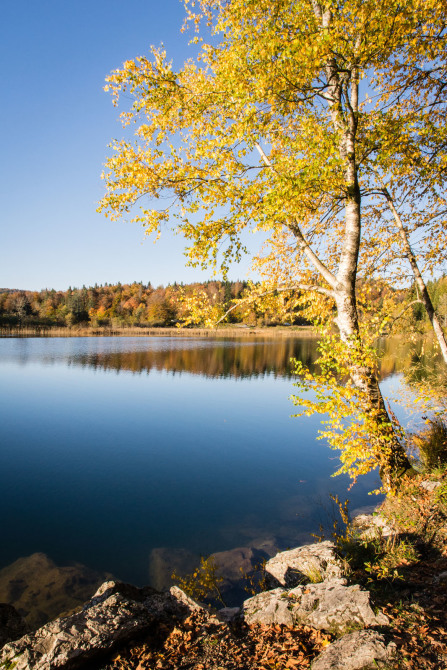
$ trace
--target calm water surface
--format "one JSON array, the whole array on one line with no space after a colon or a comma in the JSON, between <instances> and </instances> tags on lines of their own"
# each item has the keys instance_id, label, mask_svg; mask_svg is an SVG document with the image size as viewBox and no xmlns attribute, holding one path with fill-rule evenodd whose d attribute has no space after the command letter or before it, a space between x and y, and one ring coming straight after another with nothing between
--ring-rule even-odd
<instances>
[{"instance_id":1,"label":"calm water surface","mask_svg":"<svg viewBox=\"0 0 447 670\"><path fill-rule=\"evenodd\" d=\"M365 478L347 494L348 479L331 477L338 464L337 455L316 439L320 420L312 418L291 418L294 408L288 397L295 392L289 359L292 355L311 364L316 356L314 339L268 339L118 338L16 338L0 340L1 417L0 430L0 491L1 527L0 568L35 552L43 552L61 566L76 561L137 584L148 583L151 550L158 547L183 548L203 555L268 539L283 549L301 540L325 518L329 491L351 499L351 508L375 502L366 493L377 485L375 474Z\"/></svg>"}]
</instances>

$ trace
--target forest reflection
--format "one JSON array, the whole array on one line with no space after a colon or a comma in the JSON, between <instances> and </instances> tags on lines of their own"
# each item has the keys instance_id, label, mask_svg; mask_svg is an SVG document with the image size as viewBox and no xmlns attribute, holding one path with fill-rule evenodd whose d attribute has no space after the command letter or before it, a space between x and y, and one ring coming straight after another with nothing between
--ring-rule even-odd
<instances>
[{"instance_id":1,"label":"forest reflection","mask_svg":"<svg viewBox=\"0 0 447 670\"><path fill-rule=\"evenodd\" d=\"M103 352L96 352L70 357L68 363L102 370L129 371L133 373L148 373L152 370L172 372L172 374L187 373L213 378L220 377L245 378L258 377L271 374L277 377L290 377L293 373L291 358L296 358L312 368L318 356L317 339L308 337L300 339L289 338L279 339L262 338L252 342L237 339L216 340L211 343L206 340L207 347L199 341L186 340L184 346L177 339L167 343L161 348L148 341L148 348L144 350Z\"/></svg>"},{"instance_id":2,"label":"forest reflection","mask_svg":"<svg viewBox=\"0 0 447 670\"><path fill-rule=\"evenodd\" d=\"M145 349L141 347L108 351L97 350L92 352L72 355L68 357L68 364L102 370L126 371L137 374L148 373L152 370L169 372L173 374L187 373L214 378L220 377L245 378L258 377L271 374L276 377L293 377L293 358L300 360L312 370L318 357L317 338L307 337L305 338L260 338L250 342L233 338L211 340L187 339L149 338ZM392 375L404 372L406 377L417 366L419 376L438 364L435 348L432 341L422 338L413 342L400 338L386 338L377 343L380 356L380 376L382 380Z\"/></svg>"},{"instance_id":3,"label":"forest reflection","mask_svg":"<svg viewBox=\"0 0 447 670\"><path fill-rule=\"evenodd\" d=\"M399 337L382 338L378 343L378 348L380 363L380 378L384 379L394 374L403 373L406 383L411 384L427 378L444 366L437 344L432 337L427 335L411 339Z\"/></svg>"}]
</instances>

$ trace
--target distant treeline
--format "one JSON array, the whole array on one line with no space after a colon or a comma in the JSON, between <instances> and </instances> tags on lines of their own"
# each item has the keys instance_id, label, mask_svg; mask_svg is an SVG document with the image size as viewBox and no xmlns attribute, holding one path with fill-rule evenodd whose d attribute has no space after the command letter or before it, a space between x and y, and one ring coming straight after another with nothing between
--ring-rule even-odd
<instances>
[{"instance_id":1,"label":"distant treeline","mask_svg":"<svg viewBox=\"0 0 447 670\"><path fill-rule=\"evenodd\" d=\"M210 281L203 283L197 283L185 285L175 283L166 287L160 286L155 288L149 283L135 282L131 284L97 285L92 287L70 288L66 291L46 290L38 291L27 291L12 289L0 289L0 326L19 327L83 326L117 328L130 326L137 327L164 327L173 326L183 321L187 309L183 299L198 292L205 292L213 304L221 304L226 310L233 305L232 300L241 297L248 285L245 281ZM253 305L253 309L233 310L228 318L229 323L253 326L273 326L279 323L274 314L261 314ZM307 321L298 312L288 321L296 325L306 325Z\"/></svg>"},{"instance_id":2,"label":"distant treeline","mask_svg":"<svg viewBox=\"0 0 447 670\"><path fill-rule=\"evenodd\" d=\"M210 281L185 285L176 283L166 286L153 287L150 283L135 282L131 284L97 285L91 287L69 288L66 292L46 289L38 292L13 289L0 289L0 326L11 328L72 327L113 328L130 327L144 328L171 327L183 322L187 316L187 298L198 293L206 294L211 304L222 306L224 312L233 305L233 300L242 297L248 285L245 281ZM261 311L256 304L245 303L244 308L233 309L226 320L231 324L240 324L259 327L280 325L280 320L273 310ZM406 302L418 298L415 288L397 291L385 284L375 286L370 298L378 308L385 297L392 295L397 309ZM447 326L447 275L433 281L428 281L427 286L435 307L443 325ZM424 307L416 302L407 314L414 325L420 323L422 330L427 320ZM308 325L304 312L297 308L286 320L293 325Z\"/></svg>"}]
</instances>

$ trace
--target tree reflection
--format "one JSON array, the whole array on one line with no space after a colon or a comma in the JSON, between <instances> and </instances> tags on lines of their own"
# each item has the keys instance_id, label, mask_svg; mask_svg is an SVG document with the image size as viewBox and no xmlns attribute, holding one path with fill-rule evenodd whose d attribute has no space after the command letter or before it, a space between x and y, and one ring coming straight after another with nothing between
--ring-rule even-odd
<instances>
[{"instance_id":1,"label":"tree reflection","mask_svg":"<svg viewBox=\"0 0 447 670\"><path fill-rule=\"evenodd\" d=\"M264 337L249 342L245 339L227 338L200 341L187 338L181 343L178 338L172 340L164 339L161 346L159 338L148 338L146 349L107 351L98 351L67 357L68 365L78 365L105 370L126 371L137 374L148 373L153 370L175 373L189 373L213 378L220 377L247 378L271 375L278 377L293 377L293 365L290 360L295 358L313 369L318 358L318 341L317 337L295 338L272 338ZM412 384L438 373L443 365L433 341L426 338L411 340L396 337L383 339L378 342L380 361L379 378L383 380L392 375L403 373L407 384Z\"/></svg>"},{"instance_id":2,"label":"tree reflection","mask_svg":"<svg viewBox=\"0 0 447 670\"><path fill-rule=\"evenodd\" d=\"M298 358L309 366L313 366L318 355L316 338L296 338L274 339L262 338L252 342L234 340L216 340L212 346L204 346L200 343L185 342L185 346L179 346L178 340L158 349L149 341L147 350L104 352L95 352L69 358L69 364L88 366L95 369L125 371L136 373L150 372L152 370L195 374L207 377L217 377L252 378L270 374L282 377L291 377L293 368L291 358Z\"/></svg>"}]
</instances>

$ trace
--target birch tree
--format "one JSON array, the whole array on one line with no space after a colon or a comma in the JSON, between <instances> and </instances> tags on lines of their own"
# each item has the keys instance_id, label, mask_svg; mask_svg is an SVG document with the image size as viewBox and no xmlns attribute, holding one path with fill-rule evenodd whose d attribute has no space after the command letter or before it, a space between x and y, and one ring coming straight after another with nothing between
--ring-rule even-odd
<instances>
[{"instance_id":1,"label":"birch tree","mask_svg":"<svg viewBox=\"0 0 447 670\"><path fill-rule=\"evenodd\" d=\"M361 409L357 436L363 446L357 451L346 442L348 470L364 458L371 468L379 463L386 485L411 467L385 406L374 367L359 321L356 287L362 236L362 199L371 169L378 128L391 121L397 103L383 103L380 113L371 106L364 83L383 85L385 71L428 33L439 32L440 14L432 22L425 20L427 5L436 3L356 0L318 2L314 0L203 0L187 7L186 23L195 27L196 56L175 72L163 49L152 49L150 58L142 56L125 63L108 77L107 86L118 106L121 96L134 98L132 107L121 114L124 126L135 124L135 141L116 141L104 175L108 190L99 208L112 218L130 215L150 233L159 234L162 227L173 222L189 243L186 253L191 265L220 267L225 275L230 263L239 260L244 250L240 234L248 229L268 240L254 262L266 279L265 292L298 290L307 294L309 313L321 321L334 314L341 345L331 340L349 376L346 393Z\"/></svg>"},{"instance_id":2,"label":"birch tree","mask_svg":"<svg viewBox=\"0 0 447 670\"><path fill-rule=\"evenodd\" d=\"M426 5L425 20L417 40L412 39L411 48L398 49L389 62L389 67L377 72L375 92L377 96L375 110L380 118L373 133L375 137L370 157L372 192L384 199L383 205L375 202L373 212L375 234L388 241L389 253L382 255L382 261L393 264L395 273L405 276L410 268L420 303L424 306L436 336L443 359L447 364L447 344L444 332L434 308L423 277L424 273L431 274L439 270L447 255L447 201L446 197L447 175L447 129L446 125L447 101L445 94L447 86L446 32L445 9L442 3L431 2ZM383 107L391 111L383 116ZM406 259L406 266L400 259Z\"/></svg>"}]
</instances>

